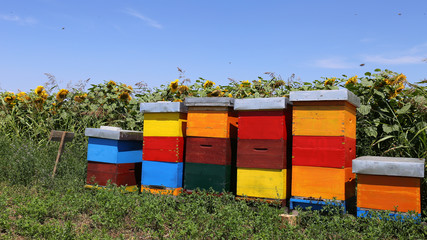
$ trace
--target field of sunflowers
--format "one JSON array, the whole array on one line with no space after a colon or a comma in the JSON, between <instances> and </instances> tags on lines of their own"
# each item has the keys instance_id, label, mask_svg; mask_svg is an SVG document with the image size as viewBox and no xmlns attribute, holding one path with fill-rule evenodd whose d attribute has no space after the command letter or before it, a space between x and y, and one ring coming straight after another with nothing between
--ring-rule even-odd
<instances>
[{"instance_id":1,"label":"field of sunflowers","mask_svg":"<svg viewBox=\"0 0 427 240\"><path fill-rule=\"evenodd\" d=\"M120 189L112 188L105 191L90 191L83 188L86 170L87 140L83 134L86 127L98 128L102 125L116 126L132 130L143 130L143 116L139 111L139 103L159 101L182 101L187 97L222 97L247 98L284 97L291 91L347 88L361 98L361 106L357 112L357 155L397 156L404 157L427 158L427 80L412 83L407 80L405 75L387 70L376 69L361 76L347 76L323 78L309 82L296 81L294 75L285 80L271 72L254 80L236 81L232 80L226 85L218 85L212 81L200 78L192 82L181 72L179 78L159 87L151 88L141 82L133 86L114 81L87 86L87 81L63 89L59 88L53 76L48 74L49 82L26 92L0 92L0 239L32 238L62 239L171 238L211 239L222 238L272 238L289 239L314 238L318 239L355 238L408 238L425 239L427 235L427 226L409 221L382 221L378 219L360 219L353 216L339 214L340 209L330 209L326 212L309 211L300 213L297 224L283 227L279 215L284 210L276 206L258 202L234 201L233 196L225 194L219 197L213 195L197 194L179 196L175 199L167 197L133 193L123 194ZM66 146L54 180L51 175L58 148L58 143L48 141L50 130L64 130L76 133L74 140ZM422 188L422 221L427 221L427 181L425 177Z\"/></svg>"}]
</instances>

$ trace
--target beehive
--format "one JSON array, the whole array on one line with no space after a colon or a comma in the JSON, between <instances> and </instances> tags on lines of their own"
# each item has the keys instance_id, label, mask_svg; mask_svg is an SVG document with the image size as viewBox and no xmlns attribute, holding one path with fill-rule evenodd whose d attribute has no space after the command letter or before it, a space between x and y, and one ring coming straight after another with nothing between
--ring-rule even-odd
<instances>
[{"instance_id":1,"label":"beehive","mask_svg":"<svg viewBox=\"0 0 427 240\"><path fill-rule=\"evenodd\" d=\"M142 185L141 192L152 188L152 193L168 193L175 194L178 188L181 189L183 184L183 169L185 142L185 137L187 117L187 109L182 102L158 102L154 103L141 103L140 109L144 114L144 129L143 158L141 184Z\"/></svg>"},{"instance_id":2,"label":"beehive","mask_svg":"<svg viewBox=\"0 0 427 240\"><path fill-rule=\"evenodd\" d=\"M419 214L421 213L421 196L420 189L421 181L424 177L424 159L388 157L381 157L365 156L353 159L353 172L357 174L358 181L357 190L357 200L358 216L363 216L367 210L385 210L401 212L413 211Z\"/></svg>"},{"instance_id":3,"label":"beehive","mask_svg":"<svg viewBox=\"0 0 427 240\"><path fill-rule=\"evenodd\" d=\"M140 185L142 154L142 143L143 133L136 131L128 131L113 127L102 126L100 129L88 128L85 131L85 135L89 137L87 158L88 162L86 184L97 184L103 186L109 181L120 186L124 185L131 186L135 186Z\"/></svg>"},{"instance_id":4,"label":"beehive","mask_svg":"<svg viewBox=\"0 0 427 240\"><path fill-rule=\"evenodd\" d=\"M302 206L311 206L315 208L322 208L327 201L335 199L341 201L341 205L349 205L354 198L355 192L355 181L352 172L352 160L355 156L356 140L356 109L360 104L359 98L345 88L338 90L302 91L290 92L290 100L293 104L292 132L293 136L292 151L292 190L291 207ZM306 203L307 199L317 199L316 203Z\"/></svg>"},{"instance_id":5,"label":"beehive","mask_svg":"<svg viewBox=\"0 0 427 240\"><path fill-rule=\"evenodd\" d=\"M264 98L242 99L236 99L234 109L238 112L239 120L237 160L237 195L242 196L263 198L270 199L285 199L289 197L290 189L290 171L286 171L290 165L290 153L291 141L287 140L291 135L291 128L292 106L287 98L282 98Z\"/></svg>"},{"instance_id":6,"label":"beehive","mask_svg":"<svg viewBox=\"0 0 427 240\"><path fill-rule=\"evenodd\" d=\"M188 108L186 151L186 158L184 184L184 188L188 190L193 190L197 188L204 189L212 188L216 191L222 191L235 192L235 165L236 147L237 125L237 116L233 110L234 98L207 98L186 98L185 103Z\"/></svg>"}]
</instances>

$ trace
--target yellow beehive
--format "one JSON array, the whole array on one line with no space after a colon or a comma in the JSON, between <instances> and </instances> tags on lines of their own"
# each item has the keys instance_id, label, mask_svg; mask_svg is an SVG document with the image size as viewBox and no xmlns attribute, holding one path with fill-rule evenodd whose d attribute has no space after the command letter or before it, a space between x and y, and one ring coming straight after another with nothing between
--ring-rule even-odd
<instances>
[{"instance_id":1,"label":"yellow beehive","mask_svg":"<svg viewBox=\"0 0 427 240\"><path fill-rule=\"evenodd\" d=\"M242 196L265 198L276 199L285 199L289 197L290 187L289 174L287 174L287 169L270 169L248 168L237 168L237 195Z\"/></svg>"},{"instance_id":2,"label":"yellow beehive","mask_svg":"<svg viewBox=\"0 0 427 240\"><path fill-rule=\"evenodd\" d=\"M197 137L228 138L235 138L237 131L237 124L238 118L234 116L228 111L205 111L197 110L192 112L191 107L188 112L187 136Z\"/></svg>"},{"instance_id":3,"label":"yellow beehive","mask_svg":"<svg viewBox=\"0 0 427 240\"><path fill-rule=\"evenodd\" d=\"M292 166L292 196L311 198L332 199L341 200L345 200L355 195L355 175L352 171L351 167L345 168L331 168L323 167L301 166Z\"/></svg>"},{"instance_id":4,"label":"yellow beehive","mask_svg":"<svg viewBox=\"0 0 427 240\"><path fill-rule=\"evenodd\" d=\"M344 136L356 139L356 107L345 101L319 101L317 102L294 102L293 109L293 136Z\"/></svg>"},{"instance_id":5,"label":"yellow beehive","mask_svg":"<svg viewBox=\"0 0 427 240\"><path fill-rule=\"evenodd\" d=\"M181 137L185 136L186 118L186 114L182 113L144 113L144 136L148 136L171 137Z\"/></svg>"}]
</instances>

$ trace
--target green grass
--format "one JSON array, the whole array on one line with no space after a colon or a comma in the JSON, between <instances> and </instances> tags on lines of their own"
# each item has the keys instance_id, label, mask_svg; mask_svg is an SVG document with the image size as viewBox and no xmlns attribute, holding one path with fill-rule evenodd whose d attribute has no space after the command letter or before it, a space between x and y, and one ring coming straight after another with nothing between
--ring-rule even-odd
<instances>
[{"instance_id":1,"label":"green grass","mask_svg":"<svg viewBox=\"0 0 427 240\"><path fill-rule=\"evenodd\" d=\"M83 188L86 168L86 144L67 143L63 157L54 180L50 177L53 167L58 146L57 142L37 144L27 140L10 140L0 137L0 239L127 239L131 238L144 239L150 238L195 239L311 239L353 239L357 238L370 239L378 238L425 239L427 235L427 226L409 221L402 222L373 219L362 219L349 215L336 214L337 210L327 212L309 211L300 211L297 226L283 225L279 216L285 210L277 206L256 202L236 201L232 195L225 194L219 197L211 194L194 194L175 197L154 195L147 193L123 193L121 189L112 187L104 190L89 190Z\"/></svg>"}]
</instances>

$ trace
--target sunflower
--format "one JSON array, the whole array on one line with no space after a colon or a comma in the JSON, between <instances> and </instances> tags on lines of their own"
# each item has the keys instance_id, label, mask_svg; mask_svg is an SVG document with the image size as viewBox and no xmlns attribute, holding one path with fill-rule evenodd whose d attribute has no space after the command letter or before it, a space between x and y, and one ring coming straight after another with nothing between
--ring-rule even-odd
<instances>
[{"instance_id":1,"label":"sunflower","mask_svg":"<svg viewBox=\"0 0 427 240\"><path fill-rule=\"evenodd\" d=\"M394 78L393 84L396 84L406 82L407 80L406 76L403 74L398 75L395 79Z\"/></svg>"},{"instance_id":2,"label":"sunflower","mask_svg":"<svg viewBox=\"0 0 427 240\"><path fill-rule=\"evenodd\" d=\"M189 90L188 86L182 85L180 86L179 86L178 90L181 94L182 93L189 91Z\"/></svg>"},{"instance_id":3,"label":"sunflower","mask_svg":"<svg viewBox=\"0 0 427 240\"><path fill-rule=\"evenodd\" d=\"M60 102L64 100L69 92L67 89L62 89L57 93L56 98L59 102Z\"/></svg>"},{"instance_id":4,"label":"sunflower","mask_svg":"<svg viewBox=\"0 0 427 240\"><path fill-rule=\"evenodd\" d=\"M130 101L132 99L129 93L125 91L123 92L119 95L119 99L123 101Z\"/></svg>"},{"instance_id":5,"label":"sunflower","mask_svg":"<svg viewBox=\"0 0 427 240\"><path fill-rule=\"evenodd\" d=\"M82 95L78 95L74 96L74 101L78 102L79 103L83 102L86 98L87 96L87 94L80 94Z\"/></svg>"},{"instance_id":6,"label":"sunflower","mask_svg":"<svg viewBox=\"0 0 427 240\"><path fill-rule=\"evenodd\" d=\"M45 100L47 99L48 95L46 91L44 89L39 96Z\"/></svg>"},{"instance_id":7,"label":"sunflower","mask_svg":"<svg viewBox=\"0 0 427 240\"><path fill-rule=\"evenodd\" d=\"M175 81L171 82L169 86L171 90L172 93L173 91L173 93L177 91L178 89L178 84L179 80L177 78Z\"/></svg>"},{"instance_id":8,"label":"sunflower","mask_svg":"<svg viewBox=\"0 0 427 240\"><path fill-rule=\"evenodd\" d=\"M399 87L395 89L395 91L391 94L390 99L397 97L397 95L401 93L405 87L403 82L400 82L399 85Z\"/></svg>"},{"instance_id":9,"label":"sunflower","mask_svg":"<svg viewBox=\"0 0 427 240\"><path fill-rule=\"evenodd\" d=\"M242 82L242 86L249 86L252 84L248 81L250 80L247 80Z\"/></svg>"},{"instance_id":10,"label":"sunflower","mask_svg":"<svg viewBox=\"0 0 427 240\"><path fill-rule=\"evenodd\" d=\"M180 99L175 99L174 102L182 102L182 100Z\"/></svg>"},{"instance_id":11,"label":"sunflower","mask_svg":"<svg viewBox=\"0 0 427 240\"><path fill-rule=\"evenodd\" d=\"M282 80L277 80L276 82L275 80L274 87L277 88L281 86L285 85L285 82Z\"/></svg>"},{"instance_id":12,"label":"sunflower","mask_svg":"<svg viewBox=\"0 0 427 240\"><path fill-rule=\"evenodd\" d=\"M204 88L207 88L212 86L216 84L215 83L209 80L207 80L203 85Z\"/></svg>"},{"instance_id":13,"label":"sunflower","mask_svg":"<svg viewBox=\"0 0 427 240\"><path fill-rule=\"evenodd\" d=\"M16 95L12 92L7 92L7 95L4 99L5 102L9 104L12 104L15 100L16 99Z\"/></svg>"},{"instance_id":14,"label":"sunflower","mask_svg":"<svg viewBox=\"0 0 427 240\"><path fill-rule=\"evenodd\" d=\"M234 96L232 94L228 94L228 97L232 98Z\"/></svg>"},{"instance_id":15,"label":"sunflower","mask_svg":"<svg viewBox=\"0 0 427 240\"><path fill-rule=\"evenodd\" d=\"M35 90L34 92L38 95L40 96L44 90L44 87L42 86L38 86Z\"/></svg>"},{"instance_id":16,"label":"sunflower","mask_svg":"<svg viewBox=\"0 0 427 240\"><path fill-rule=\"evenodd\" d=\"M345 85L352 84L358 83L357 82L357 77L358 77L356 74L355 76L350 78L346 81Z\"/></svg>"},{"instance_id":17,"label":"sunflower","mask_svg":"<svg viewBox=\"0 0 427 240\"><path fill-rule=\"evenodd\" d=\"M325 86L329 86L327 85L332 86L333 86L336 79L334 78L327 78L324 83Z\"/></svg>"},{"instance_id":18,"label":"sunflower","mask_svg":"<svg viewBox=\"0 0 427 240\"><path fill-rule=\"evenodd\" d=\"M25 92L21 92L17 94L17 99L20 101L29 100L30 98Z\"/></svg>"}]
</instances>

